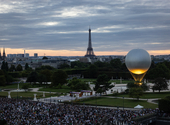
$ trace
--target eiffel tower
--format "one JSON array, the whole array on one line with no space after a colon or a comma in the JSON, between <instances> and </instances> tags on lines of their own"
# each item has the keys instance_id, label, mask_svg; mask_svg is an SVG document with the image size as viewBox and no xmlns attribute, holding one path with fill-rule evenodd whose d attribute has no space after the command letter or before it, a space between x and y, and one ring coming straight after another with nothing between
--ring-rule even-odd
<instances>
[{"instance_id":1,"label":"eiffel tower","mask_svg":"<svg viewBox=\"0 0 170 125\"><path fill-rule=\"evenodd\" d=\"M91 39L91 29L89 27L89 39L87 51L85 57L90 57L91 58L95 57L92 46Z\"/></svg>"}]
</instances>

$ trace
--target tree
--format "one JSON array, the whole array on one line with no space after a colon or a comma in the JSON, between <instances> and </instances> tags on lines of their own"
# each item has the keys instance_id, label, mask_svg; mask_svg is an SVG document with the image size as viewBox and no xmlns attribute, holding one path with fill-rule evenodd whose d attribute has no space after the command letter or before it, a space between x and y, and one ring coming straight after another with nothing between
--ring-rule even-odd
<instances>
[{"instance_id":1,"label":"tree","mask_svg":"<svg viewBox=\"0 0 170 125\"><path fill-rule=\"evenodd\" d=\"M42 59L48 59L45 55Z\"/></svg>"},{"instance_id":2,"label":"tree","mask_svg":"<svg viewBox=\"0 0 170 125\"><path fill-rule=\"evenodd\" d=\"M129 71L128 70L126 66L124 62L121 66L121 70L125 71Z\"/></svg>"},{"instance_id":3,"label":"tree","mask_svg":"<svg viewBox=\"0 0 170 125\"><path fill-rule=\"evenodd\" d=\"M66 69L70 68L70 65L69 65L65 63L62 64L58 67L61 69Z\"/></svg>"},{"instance_id":4,"label":"tree","mask_svg":"<svg viewBox=\"0 0 170 125\"><path fill-rule=\"evenodd\" d=\"M43 69L45 70L41 70L40 73L41 74L45 76L46 77L46 81L43 82L50 82L51 80L52 72L48 69Z\"/></svg>"},{"instance_id":5,"label":"tree","mask_svg":"<svg viewBox=\"0 0 170 125\"><path fill-rule=\"evenodd\" d=\"M42 66L35 69L37 71L48 69L49 70L54 70L55 68L51 66L47 65L43 66Z\"/></svg>"},{"instance_id":6,"label":"tree","mask_svg":"<svg viewBox=\"0 0 170 125\"><path fill-rule=\"evenodd\" d=\"M103 92L101 88L98 88L96 92L96 93L100 93L100 96L102 92Z\"/></svg>"},{"instance_id":7,"label":"tree","mask_svg":"<svg viewBox=\"0 0 170 125\"><path fill-rule=\"evenodd\" d=\"M6 69L5 66L5 61L3 61L1 66L1 70L5 70Z\"/></svg>"},{"instance_id":8,"label":"tree","mask_svg":"<svg viewBox=\"0 0 170 125\"><path fill-rule=\"evenodd\" d=\"M6 84L6 80L4 71L2 70L0 70L0 86L4 86Z\"/></svg>"},{"instance_id":9,"label":"tree","mask_svg":"<svg viewBox=\"0 0 170 125\"><path fill-rule=\"evenodd\" d=\"M136 84L133 83L135 82L129 82L128 84L127 82L127 87L128 89L133 88L135 88L140 87Z\"/></svg>"},{"instance_id":10,"label":"tree","mask_svg":"<svg viewBox=\"0 0 170 125\"><path fill-rule=\"evenodd\" d=\"M143 94L143 89L140 87L136 88L130 88L129 91L129 97L136 98L137 98L138 101L140 96L141 97Z\"/></svg>"},{"instance_id":11,"label":"tree","mask_svg":"<svg viewBox=\"0 0 170 125\"><path fill-rule=\"evenodd\" d=\"M159 90L159 92L162 90L167 90L168 89L168 85L165 79L161 77L160 77L156 79L155 78L153 89L155 90Z\"/></svg>"},{"instance_id":12,"label":"tree","mask_svg":"<svg viewBox=\"0 0 170 125\"><path fill-rule=\"evenodd\" d=\"M26 89L27 91L30 86L29 84L28 84L23 84L22 89L24 89L26 93Z\"/></svg>"},{"instance_id":13,"label":"tree","mask_svg":"<svg viewBox=\"0 0 170 125\"><path fill-rule=\"evenodd\" d=\"M4 75L0 75L0 86L4 86L6 84L6 80Z\"/></svg>"},{"instance_id":14,"label":"tree","mask_svg":"<svg viewBox=\"0 0 170 125\"><path fill-rule=\"evenodd\" d=\"M74 67L82 68L86 67L90 64L86 63L85 63L78 61L73 61L75 62L71 62L71 68L76 68Z\"/></svg>"},{"instance_id":15,"label":"tree","mask_svg":"<svg viewBox=\"0 0 170 125\"><path fill-rule=\"evenodd\" d=\"M147 91L149 88L146 83L142 83L142 85L136 84L133 82L129 82L127 85L128 90L129 89L132 88L136 88L140 87L144 90L142 91Z\"/></svg>"},{"instance_id":16,"label":"tree","mask_svg":"<svg viewBox=\"0 0 170 125\"><path fill-rule=\"evenodd\" d=\"M5 75L7 85L8 84L14 81L14 78L10 75L7 73Z\"/></svg>"},{"instance_id":17,"label":"tree","mask_svg":"<svg viewBox=\"0 0 170 125\"><path fill-rule=\"evenodd\" d=\"M160 111L163 111L167 113L170 113L170 96L166 96L165 98L159 100L158 106Z\"/></svg>"},{"instance_id":18,"label":"tree","mask_svg":"<svg viewBox=\"0 0 170 125\"><path fill-rule=\"evenodd\" d=\"M17 71L22 71L23 70L21 64L18 64L16 68Z\"/></svg>"},{"instance_id":19,"label":"tree","mask_svg":"<svg viewBox=\"0 0 170 125\"><path fill-rule=\"evenodd\" d=\"M34 71L30 73L27 78L27 82L33 83L32 82L36 83L38 80L38 73Z\"/></svg>"},{"instance_id":20,"label":"tree","mask_svg":"<svg viewBox=\"0 0 170 125\"><path fill-rule=\"evenodd\" d=\"M96 77L98 72L98 68L93 64L92 64L88 67L87 71L89 75L90 78L95 78Z\"/></svg>"},{"instance_id":21,"label":"tree","mask_svg":"<svg viewBox=\"0 0 170 125\"><path fill-rule=\"evenodd\" d=\"M41 74L39 74L38 77L38 81L42 86L42 82L46 82L47 84L47 79L45 75Z\"/></svg>"},{"instance_id":22,"label":"tree","mask_svg":"<svg viewBox=\"0 0 170 125\"><path fill-rule=\"evenodd\" d=\"M77 77L73 78L74 79L70 80L68 86L72 89L77 91L84 90L89 90L90 89L89 84L87 84L81 80L76 78Z\"/></svg>"},{"instance_id":23,"label":"tree","mask_svg":"<svg viewBox=\"0 0 170 125\"><path fill-rule=\"evenodd\" d=\"M111 66L116 69L121 69L122 63L119 58L115 58L117 59L112 59L110 62Z\"/></svg>"},{"instance_id":24,"label":"tree","mask_svg":"<svg viewBox=\"0 0 170 125\"><path fill-rule=\"evenodd\" d=\"M9 67L8 68L8 63L6 61L5 66L5 70L8 71Z\"/></svg>"},{"instance_id":25,"label":"tree","mask_svg":"<svg viewBox=\"0 0 170 125\"><path fill-rule=\"evenodd\" d=\"M3 60L1 67L2 70L7 71L8 71L8 63L4 61Z\"/></svg>"},{"instance_id":26,"label":"tree","mask_svg":"<svg viewBox=\"0 0 170 125\"><path fill-rule=\"evenodd\" d=\"M16 70L15 65L14 67L13 63L9 69L9 71L13 72L14 71Z\"/></svg>"},{"instance_id":27,"label":"tree","mask_svg":"<svg viewBox=\"0 0 170 125\"><path fill-rule=\"evenodd\" d=\"M102 90L106 92L107 90L115 86L111 85L110 81L109 83L110 80L106 74L103 74L98 76L96 81L95 82L95 86L94 90L96 91L100 88L102 88Z\"/></svg>"},{"instance_id":28,"label":"tree","mask_svg":"<svg viewBox=\"0 0 170 125\"><path fill-rule=\"evenodd\" d=\"M59 70L55 71L52 75L51 82L52 80L52 86L58 86L59 84L63 85L63 84L67 83L67 77L68 77L65 71L61 70Z\"/></svg>"},{"instance_id":29,"label":"tree","mask_svg":"<svg viewBox=\"0 0 170 125\"><path fill-rule=\"evenodd\" d=\"M163 78L170 79L170 69L168 69L166 65L162 63L158 63L160 64L157 64L155 68L151 69L147 74L147 78L153 79L161 77Z\"/></svg>"},{"instance_id":30,"label":"tree","mask_svg":"<svg viewBox=\"0 0 170 125\"><path fill-rule=\"evenodd\" d=\"M94 65L98 67L102 67L106 66L106 63L99 61L95 62Z\"/></svg>"},{"instance_id":31,"label":"tree","mask_svg":"<svg viewBox=\"0 0 170 125\"><path fill-rule=\"evenodd\" d=\"M3 75L4 75L4 74L3 70L0 70L0 76Z\"/></svg>"},{"instance_id":32,"label":"tree","mask_svg":"<svg viewBox=\"0 0 170 125\"><path fill-rule=\"evenodd\" d=\"M25 66L25 70L29 69L28 63L26 63Z\"/></svg>"}]
</instances>

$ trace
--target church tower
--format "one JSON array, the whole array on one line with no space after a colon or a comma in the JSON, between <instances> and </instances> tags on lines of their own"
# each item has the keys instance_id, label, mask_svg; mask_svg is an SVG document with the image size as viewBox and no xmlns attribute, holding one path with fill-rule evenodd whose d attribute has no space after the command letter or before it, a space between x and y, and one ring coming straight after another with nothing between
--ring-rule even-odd
<instances>
[{"instance_id":1,"label":"church tower","mask_svg":"<svg viewBox=\"0 0 170 125\"><path fill-rule=\"evenodd\" d=\"M5 60L6 56L5 52L5 48L3 48L3 60Z\"/></svg>"},{"instance_id":2,"label":"church tower","mask_svg":"<svg viewBox=\"0 0 170 125\"><path fill-rule=\"evenodd\" d=\"M92 46L91 39L91 29L89 27L89 38L87 51L85 57L90 57L91 58L95 57Z\"/></svg>"}]
</instances>

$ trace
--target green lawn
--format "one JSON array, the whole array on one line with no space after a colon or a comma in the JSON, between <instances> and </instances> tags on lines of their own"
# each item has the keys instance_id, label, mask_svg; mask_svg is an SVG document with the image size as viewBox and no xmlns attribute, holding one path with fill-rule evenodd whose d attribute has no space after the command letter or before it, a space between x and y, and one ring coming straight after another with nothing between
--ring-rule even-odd
<instances>
[{"instance_id":1,"label":"green lawn","mask_svg":"<svg viewBox=\"0 0 170 125\"><path fill-rule=\"evenodd\" d=\"M158 98L163 98L167 96L170 96L170 92L159 92L161 93L157 92L153 92L155 93L152 92L150 93L144 93L142 97L139 98L145 99ZM116 95L116 97L129 97L129 95L127 94L120 94ZM111 96L110 94L109 96Z\"/></svg>"},{"instance_id":2,"label":"green lawn","mask_svg":"<svg viewBox=\"0 0 170 125\"><path fill-rule=\"evenodd\" d=\"M120 79L118 80L111 80L112 82L116 82L116 84L126 84L130 82L134 82L134 80L122 80L122 83L120 83Z\"/></svg>"},{"instance_id":3,"label":"green lawn","mask_svg":"<svg viewBox=\"0 0 170 125\"><path fill-rule=\"evenodd\" d=\"M123 107L123 99L114 98L110 98L103 97L99 98L96 100L95 98L79 102L81 103L90 104L96 105L97 102L97 105L114 106L115 107L120 106L118 107ZM133 108L137 105L139 104L140 105L144 106L144 108L150 108L154 109L159 107L158 106L157 104L153 104L149 103L146 101L138 100L134 100L124 99L124 107L129 108Z\"/></svg>"},{"instance_id":4,"label":"green lawn","mask_svg":"<svg viewBox=\"0 0 170 125\"><path fill-rule=\"evenodd\" d=\"M88 82L93 82L97 80L95 79L80 79L83 81ZM127 84L129 82L134 82L134 80L122 80L122 83L121 84ZM120 84L120 81L121 80L111 80L112 82L116 82L116 84Z\"/></svg>"},{"instance_id":5,"label":"green lawn","mask_svg":"<svg viewBox=\"0 0 170 125\"><path fill-rule=\"evenodd\" d=\"M4 86L0 86L0 89L17 89L18 88L18 84L17 83L13 83L15 84L12 84ZM24 84L29 84L31 83L19 83L19 88L21 89ZM41 86L39 85L34 85L32 86L30 85L30 88L36 88Z\"/></svg>"},{"instance_id":6,"label":"green lawn","mask_svg":"<svg viewBox=\"0 0 170 125\"><path fill-rule=\"evenodd\" d=\"M84 79L79 79L85 82L93 82L97 80L95 79L86 79L82 78Z\"/></svg>"},{"instance_id":7,"label":"green lawn","mask_svg":"<svg viewBox=\"0 0 170 125\"><path fill-rule=\"evenodd\" d=\"M43 97L43 93L39 92L18 92L18 97L22 97L20 96L27 98L34 98L34 94L37 94L36 98L37 97L38 98L42 98ZM12 92L10 93L11 97L12 98L16 98L17 96L17 92ZM48 93L45 93L45 96L48 97L53 96L51 97L56 96L58 95L56 94L50 93L52 94ZM8 96L8 92L0 92L0 96Z\"/></svg>"},{"instance_id":8,"label":"green lawn","mask_svg":"<svg viewBox=\"0 0 170 125\"><path fill-rule=\"evenodd\" d=\"M53 92L66 93L71 92L69 91L73 91L70 89L63 89L49 88L42 88L38 90L41 91Z\"/></svg>"}]
</instances>

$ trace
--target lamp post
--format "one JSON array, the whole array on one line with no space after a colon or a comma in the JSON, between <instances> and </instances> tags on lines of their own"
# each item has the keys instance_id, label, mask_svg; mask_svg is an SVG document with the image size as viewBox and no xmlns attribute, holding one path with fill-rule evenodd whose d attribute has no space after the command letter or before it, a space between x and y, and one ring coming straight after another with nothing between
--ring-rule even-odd
<instances>
[{"instance_id":1,"label":"lamp post","mask_svg":"<svg viewBox=\"0 0 170 125\"><path fill-rule=\"evenodd\" d=\"M124 109L124 96L123 98L123 111Z\"/></svg>"},{"instance_id":2,"label":"lamp post","mask_svg":"<svg viewBox=\"0 0 170 125\"><path fill-rule=\"evenodd\" d=\"M50 105L51 103L51 90L50 92Z\"/></svg>"},{"instance_id":3,"label":"lamp post","mask_svg":"<svg viewBox=\"0 0 170 125\"><path fill-rule=\"evenodd\" d=\"M18 88L17 90L17 107L18 105Z\"/></svg>"},{"instance_id":4,"label":"lamp post","mask_svg":"<svg viewBox=\"0 0 170 125\"><path fill-rule=\"evenodd\" d=\"M97 93L95 93L96 97L96 109L97 107Z\"/></svg>"}]
</instances>

